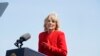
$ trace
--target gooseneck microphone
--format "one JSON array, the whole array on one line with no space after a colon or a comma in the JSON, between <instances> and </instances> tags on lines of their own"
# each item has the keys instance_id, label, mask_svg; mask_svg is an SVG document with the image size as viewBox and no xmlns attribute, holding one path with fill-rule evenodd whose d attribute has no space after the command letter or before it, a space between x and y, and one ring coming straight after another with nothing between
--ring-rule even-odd
<instances>
[{"instance_id":1,"label":"gooseneck microphone","mask_svg":"<svg viewBox=\"0 0 100 56\"><path fill-rule=\"evenodd\" d=\"M15 40L17 41L13 44L17 47L20 48L22 48L23 42L26 41L31 38L31 35L28 33L26 33L19 38L21 39Z\"/></svg>"}]
</instances>

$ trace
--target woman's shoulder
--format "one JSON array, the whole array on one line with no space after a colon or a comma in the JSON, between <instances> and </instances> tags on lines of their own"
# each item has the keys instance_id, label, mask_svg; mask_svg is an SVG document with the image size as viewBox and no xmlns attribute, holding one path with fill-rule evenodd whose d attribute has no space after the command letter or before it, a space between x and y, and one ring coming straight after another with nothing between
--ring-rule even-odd
<instances>
[{"instance_id":1,"label":"woman's shoulder","mask_svg":"<svg viewBox=\"0 0 100 56\"><path fill-rule=\"evenodd\" d=\"M45 31L41 32L40 31L39 35L42 35L46 33Z\"/></svg>"},{"instance_id":2,"label":"woman's shoulder","mask_svg":"<svg viewBox=\"0 0 100 56\"><path fill-rule=\"evenodd\" d=\"M56 30L56 33L63 34L64 34L64 31L58 30Z\"/></svg>"}]
</instances>

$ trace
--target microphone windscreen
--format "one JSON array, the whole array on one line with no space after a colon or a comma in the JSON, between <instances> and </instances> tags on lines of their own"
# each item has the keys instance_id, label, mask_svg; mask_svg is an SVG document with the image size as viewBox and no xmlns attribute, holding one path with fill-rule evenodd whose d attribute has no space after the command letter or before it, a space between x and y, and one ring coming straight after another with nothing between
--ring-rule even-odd
<instances>
[{"instance_id":1,"label":"microphone windscreen","mask_svg":"<svg viewBox=\"0 0 100 56\"><path fill-rule=\"evenodd\" d=\"M25 33L25 34L20 37L20 38L24 38L25 40L25 41L31 38L31 35L29 33Z\"/></svg>"}]
</instances>

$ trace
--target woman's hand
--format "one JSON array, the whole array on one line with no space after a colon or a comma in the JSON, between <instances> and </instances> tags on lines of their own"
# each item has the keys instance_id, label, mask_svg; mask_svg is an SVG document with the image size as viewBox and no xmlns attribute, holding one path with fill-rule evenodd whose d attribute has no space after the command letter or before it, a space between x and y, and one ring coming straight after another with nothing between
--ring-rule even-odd
<instances>
[{"instance_id":1,"label":"woman's hand","mask_svg":"<svg viewBox=\"0 0 100 56\"><path fill-rule=\"evenodd\" d=\"M50 44L45 42L43 42L40 44L44 47L43 48L51 50L50 49Z\"/></svg>"}]
</instances>

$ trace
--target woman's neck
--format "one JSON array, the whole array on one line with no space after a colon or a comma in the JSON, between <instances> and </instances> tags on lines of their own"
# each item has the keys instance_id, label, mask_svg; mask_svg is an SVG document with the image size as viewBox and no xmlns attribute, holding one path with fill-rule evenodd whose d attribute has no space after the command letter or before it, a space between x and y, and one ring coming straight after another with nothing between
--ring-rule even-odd
<instances>
[{"instance_id":1,"label":"woman's neck","mask_svg":"<svg viewBox=\"0 0 100 56\"><path fill-rule=\"evenodd\" d=\"M54 32L56 30L48 30L48 33Z\"/></svg>"}]
</instances>

